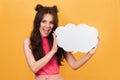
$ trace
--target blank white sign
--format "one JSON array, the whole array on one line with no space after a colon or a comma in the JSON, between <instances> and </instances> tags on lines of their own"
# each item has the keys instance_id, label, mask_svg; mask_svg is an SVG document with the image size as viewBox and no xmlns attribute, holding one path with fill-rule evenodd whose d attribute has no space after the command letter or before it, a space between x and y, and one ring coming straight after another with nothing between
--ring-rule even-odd
<instances>
[{"instance_id":1,"label":"blank white sign","mask_svg":"<svg viewBox=\"0 0 120 80\"><path fill-rule=\"evenodd\" d=\"M89 26L86 24L80 24L76 26L77 25L72 24L68 24L65 26L59 26L55 31L56 35L57 35L56 39L57 39L58 46L62 48L66 51L69 52L73 52L71 51L76 52L81 52L85 53L89 51L94 47L97 45L98 39L98 32L96 28L91 26Z\"/></svg>"}]
</instances>

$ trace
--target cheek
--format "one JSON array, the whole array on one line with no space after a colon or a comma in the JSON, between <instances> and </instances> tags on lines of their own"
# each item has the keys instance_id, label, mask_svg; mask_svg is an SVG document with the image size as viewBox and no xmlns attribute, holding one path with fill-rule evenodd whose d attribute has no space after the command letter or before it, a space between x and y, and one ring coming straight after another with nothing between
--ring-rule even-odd
<instances>
[{"instance_id":1,"label":"cheek","mask_svg":"<svg viewBox=\"0 0 120 80\"><path fill-rule=\"evenodd\" d=\"M41 22L40 25L40 27L44 26L45 24Z\"/></svg>"},{"instance_id":2,"label":"cheek","mask_svg":"<svg viewBox=\"0 0 120 80\"><path fill-rule=\"evenodd\" d=\"M54 26L52 23L51 26L52 30Z\"/></svg>"}]
</instances>

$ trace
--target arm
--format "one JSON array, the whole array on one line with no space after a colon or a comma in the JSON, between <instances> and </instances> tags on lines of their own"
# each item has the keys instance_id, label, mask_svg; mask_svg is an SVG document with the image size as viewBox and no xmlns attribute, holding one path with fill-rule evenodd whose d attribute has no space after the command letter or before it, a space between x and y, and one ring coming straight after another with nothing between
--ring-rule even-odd
<instances>
[{"instance_id":1,"label":"arm","mask_svg":"<svg viewBox=\"0 0 120 80\"><path fill-rule=\"evenodd\" d=\"M28 64L31 70L35 73L37 72L50 61L53 56L56 52L57 51L57 47L56 40L54 40L53 47L51 51L46 55L42 58L37 61L35 61L34 57L33 57L31 49L29 48L30 40L29 39L25 39L24 42L24 46L25 56Z\"/></svg>"},{"instance_id":2,"label":"arm","mask_svg":"<svg viewBox=\"0 0 120 80\"><path fill-rule=\"evenodd\" d=\"M78 60L76 60L74 56L73 57L72 53L68 52L70 53L66 53L65 58L67 62L71 67L71 68L75 70L79 68L85 64L94 54L95 53L98 46L97 44L97 46L91 49L87 54L85 54L87 55L82 58ZM98 43L99 45L99 42Z\"/></svg>"},{"instance_id":3,"label":"arm","mask_svg":"<svg viewBox=\"0 0 120 80\"><path fill-rule=\"evenodd\" d=\"M78 60L76 60L74 56L73 57L72 53L67 53L65 58L68 64L69 64L72 69L76 70L85 64L92 56L89 54L88 54L82 58Z\"/></svg>"}]
</instances>

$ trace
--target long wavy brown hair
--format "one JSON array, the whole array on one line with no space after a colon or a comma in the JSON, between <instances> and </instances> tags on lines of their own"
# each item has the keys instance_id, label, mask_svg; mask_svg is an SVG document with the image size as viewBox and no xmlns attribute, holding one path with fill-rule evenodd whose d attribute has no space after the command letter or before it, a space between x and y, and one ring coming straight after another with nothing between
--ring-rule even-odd
<instances>
[{"instance_id":1,"label":"long wavy brown hair","mask_svg":"<svg viewBox=\"0 0 120 80\"><path fill-rule=\"evenodd\" d=\"M53 43L53 37L52 33L58 26L58 15L57 14L58 10L56 6L49 7L43 6L39 4L38 4L35 9L37 12L34 19L33 28L30 38L30 43L31 41L30 45L32 52L33 55L36 61L40 59L45 56L42 45L41 36L39 29L40 28L40 24L42 20L44 15L49 13L49 14L53 15L53 24L54 24L52 32L51 32L47 38L48 38L50 44L52 45ZM56 58L57 56L57 61L60 66L61 64L62 59L63 61L63 56L66 52L61 48L59 47L57 52L55 54Z\"/></svg>"}]
</instances>

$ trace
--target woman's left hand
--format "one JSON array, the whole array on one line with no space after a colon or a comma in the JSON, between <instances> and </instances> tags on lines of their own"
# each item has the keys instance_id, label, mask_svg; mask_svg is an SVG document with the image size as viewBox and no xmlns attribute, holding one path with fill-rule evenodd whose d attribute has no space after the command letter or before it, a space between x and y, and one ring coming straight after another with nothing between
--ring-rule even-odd
<instances>
[{"instance_id":1,"label":"woman's left hand","mask_svg":"<svg viewBox=\"0 0 120 80\"><path fill-rule=\"evenodd\" d=\"M99 36L98 38L98 42L96 46L91 49L88 53L88 54L92 56L96 51L97 47L98 48L100 41Z\"/></svg>"}]
</instances>

